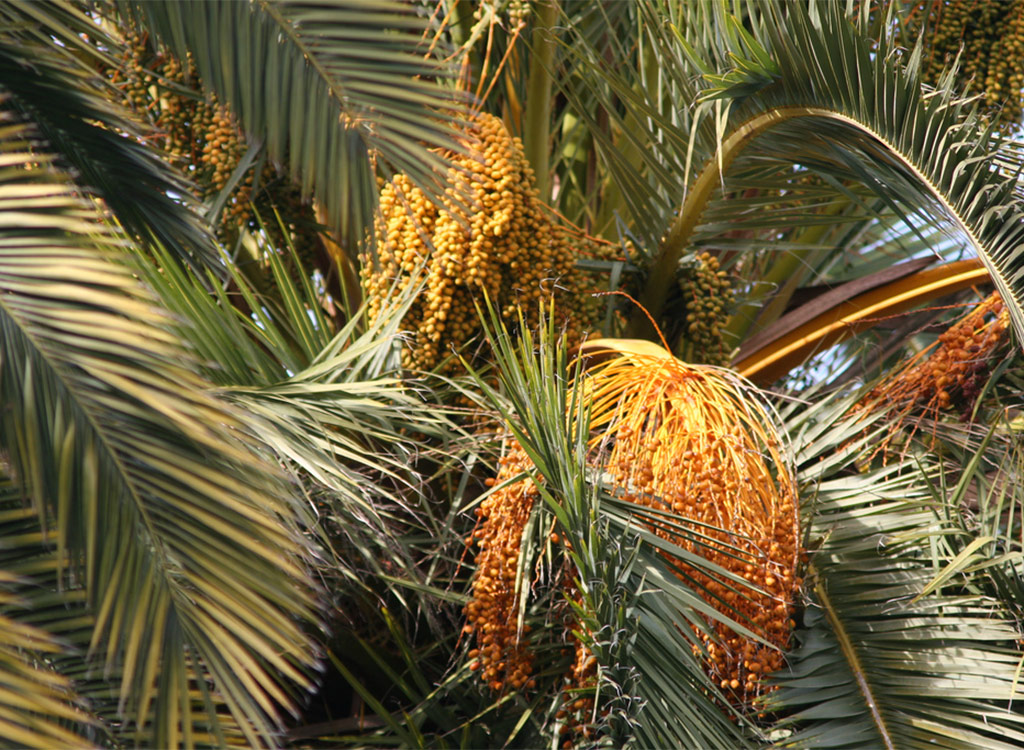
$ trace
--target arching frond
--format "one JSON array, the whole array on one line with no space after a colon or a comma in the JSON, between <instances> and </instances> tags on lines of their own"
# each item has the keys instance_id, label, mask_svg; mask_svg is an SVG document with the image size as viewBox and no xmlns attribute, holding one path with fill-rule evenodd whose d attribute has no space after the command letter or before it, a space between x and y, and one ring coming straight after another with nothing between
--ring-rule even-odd
<instances>
[{"instance_id":1,"label":"arching frond","mask_svg":"<svg viewBox=\"0 0 1024 750\"><path fill-rule=\"evenodd\" d=\"M660 64L652 80L641 86L631 66L605 71L591 89L600 93L621 139L640 139L629 163L613 142L597 141L613 179L629 194L634 216L644 232L664 232L641 301L656 318L662 311L681 255L694 245L712 242L730 228L717 221L705 225L708 207L718 196L728 195L727 210L754 212L765 194L735 194L753 165L778 167L775 190L792 190L793 168L811 169L829 180L833 194L854 205L860 198L845 185L862 185L900 219L918 224L928 216L949 233L961 235L980 257L1012 310L1017 333L1024 333L1024 283L1020 274L1024 221L1017 178L1021 165L1018 151L1005 145L977 112L948 89L928 91L918 79L919 54L901 54L888 33L874 40L860 20L848 20L842 3L793 3L782 6L750 4L745 22L731 17L725 3L694 4L693 19L680 19L675 29L652 9L644 32ZM649 127L629 134L612 98L618 97L623 109L645 119ZM785 230L822 220L820 207L786 217ZM755 234L722 246L747 251L766 244L765 236ZM583 58L594 53L570 40L566 54ZM703 80L693 89L691 75L701 71ZM697 103L684 111L678 103Z\"/></svg>"},{"instance_id":2,"label":"arching frond","mask_svg":"<svg viewBox=\"0 0 1024 750\"><path fill-rule=\"evenodd\" d=\"M260 456L238 412L211 394L210 385L194 374L191 357L169 332L168 319L117 256L118 236L97 219L93 204L82 201L51 167L54 159L28 145L34 134L6 99L0 102L0 395L3 405L0 438L14 478L54 540L57 559L83 588L94 623L84 648L94 655L93 666L123 675L117 687L117 712L133 732L159 746L192 745L200 735L217 735L221 703L254 744L272 744L281 711L290 709L316 658L302 624L314 619L310 582L303 566L310 549L295 527L289 491L275 467ZM193 713L189 696L193 679L206 708Z\"/></svg>"},{"instance_id":3,"label":"arching frond","mask_svg":"<svg viewBox=\"0 0 1024 750\"><path fill-rule=\"evenodd\" d=\"M941 482L940 467L924 456L865 469L862 458L878 438L877 429L864 419L841 419L851 401L835 399L810 406L792 405L787 414L810 526L810 546L817 547L809 562L809 599L802 629L797 634L802 645L789 656L790 666L774 676L781 689L769 697L767 708L789 715L781 721L778 747L1009 748L1024 742L1024 717L1011 706L1020 699L1018 631L1003 605L970 580L948 580L947 586L933 585L937 575L957 560L960 551L973 545L953 519L959 514L957 495L931 491L929 482Z\"/></svg>"},{"instance_id":4,"label":"arching frond","mask_svg":"<svg viewBox=\"0 0 1024 750\"><path fill-rule=\"evenodd\" d=\"M68 561L59 559L53 533L44 533L38 513L25 505L22 490L5 478L0 483L0 565L4 571L4 600L0 608L9 630L6 639L12 653L33 667L33 678L10 682L20 690L4 717L10 722L2 725L11 745L31 747L107 747L119 744L147 743L153 731L141 729L125 719L118 697L124 674L117 666L105 665L88 650L96 620L81 581L70 575ZM193 744L200 747L245 746L245 735L229 714L222 713L215 725L209 721L209 691L202 691L193 673L187 680L187 693L178 697L183 723L193 725ZM48 715L61 722L54 732L47 720ZM29 733L23 733L18 724L28 727ZM220 711L224 705L218 700L215 707Z\"/></svg>"}]
</instances>

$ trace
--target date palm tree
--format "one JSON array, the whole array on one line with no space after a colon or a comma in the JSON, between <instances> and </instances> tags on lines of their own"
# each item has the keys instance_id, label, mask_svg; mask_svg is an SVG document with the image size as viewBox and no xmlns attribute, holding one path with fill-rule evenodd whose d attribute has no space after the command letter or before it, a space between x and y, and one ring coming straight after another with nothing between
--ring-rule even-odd
<instances>
[{"instance_id":1,"label":"date palm tree","mask_svg":"<svg viewBox=\"0 0 1024 750\"><path fill-rule=\"evenodd\" d=\"M321 2L9 3L0 9L0 400L0 739L15 745L548 745L559 742L645 746L1014 747L1024 740L1020 698L1021 499L1018 487L1020 363L1016 347L992 347L960 392L965 419L917 403L918 370L877 380L932 339L917 316L874 357L868 332L805 364L812 349L935 295L992 283L1017 337L1024 329L1020 148L946 77L929 86L920 79L928 39L902 44L903 4L702 2ZM804 550L796 629L761 701L738 701L705 667L718 626L758 639L739 611L712 605L736 574L711 553L714 529L670 508L641 515L590 440L609 415L548 318L538 333L483 313L498 374L444 380L398 370L403 320L417 285L371 322L345 301L358 255L372 236L378 177L400 172L438 201L468 92L521 136L543 200L568 222L623 249L619 259L586 263L641 301L649 317L612 296L603 347L622 356L618 366L681 372L672 352L692 354L693 271L713 256L738 298L709 312L737 369L776 387L764 394L723 375L779 439L772 476L795 487ZM496 690L476 676L461 610L475 595L465 541L486 485L502 440L525 455L519 475L538 492L517 549L516 619L533 630L533 687ZM212 185L198 153L168 158L152 111L128 111L116 86L134 43L192 66L182 81L141 66L125 73L159 112L174 95L224 106L239 134L229 172ZM267 173L318 205L315 257L301 252L302 208L241 215ZM499 438L453 417L453 394L486 404L505 426ZM586 681L572 682L576 645L592 656ZM925 314L948 328L947 305ZM925 270L929 257L964 265Z\"/></svg>"}]
</instances>

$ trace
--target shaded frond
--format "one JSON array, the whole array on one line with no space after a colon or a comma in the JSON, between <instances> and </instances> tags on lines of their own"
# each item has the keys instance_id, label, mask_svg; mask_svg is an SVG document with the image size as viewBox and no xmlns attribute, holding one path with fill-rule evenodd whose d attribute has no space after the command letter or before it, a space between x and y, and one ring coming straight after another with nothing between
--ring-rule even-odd
<instances>
[{"instance_id":1,"label":"shaded frond","mask_svg":"<svg viewBox=\"0 0 1024 750\"><path fill-rule=\"evenodd\" d=\"M110 84L71 53L85 51L87 59L99 64L107 57L96 45L101 42L108 50L117 45L98 26L62 2L44 5L17 0L0 7L0 90L7 96L5 106L16 110L33 125L32 150L50 154L81 190L101 199L126 230L143 243L159 243L179 258L220 272L215 243L209 228L194 210L197 204L188 185L144 141L142 126L119 104L120 98ZM47 34L66 41L70 50L48 43ZM87 44L78 36L88 30L94 41ZM78 46L72 46L71 39L78 39Z\"/></svg>"},{"instance_id":2,"label":"shaded frond","mask_svg":"<svg viewBox=\"0 0 1024 750\"><path fill-rule=\"evenodd\" d=\"M57 568L56 559L43 548L36 514L30 509L11 504L12 488L4 477L0 492L0 538L4 550L0 572L0 692L0 737L6 745L36 748L92 745L85 735L96 721L89 711L90 705L76 693L77 685L53 668L53 662L60 659L67 650L63 625L69 621L67 613L78 616L81 608L75 594L62 595L56 589L38 588L36 580L15 571L19 568L42 567L44 578Z\"/></svg>"},{"instance_id":3,"label":"shaded frond","mask_svg":"<svg viewBox=\"0 0 1024 750\"><path fill-rule=\"evenodd\" d=\"M884 430L884 421L873 427L864 420L841 420L851 401L835 399L808 407L794 404L787 413L807 513L811 519L810 546L819 546L810 559L808 600L803 629L796 632L801 645L789 656L790 667L774 675L781 689L770 696L766 708L788 714L778 726L784 730L777 746L790 748L813 747L1018 747L1024 738L1024 717L1009 708L1022 696L1017 678L1021 654L1016 644L1019 634L1000 602L960 579L938 587L929 584L958 554L961 546L945 542L964 534L950 519L957 513L947 496L929 490L939 467L923 456L915 464L854 470Z\"/></svg>"},{"instance_id":4,"label":"shaded frond","mask_svg":"<svg viewBox=\"0 0 1024 750\"><path fill-rule=\"evenodd\" d=\"M265 144L271 158L288 164L306 196L315 191L325 208L329 221L343 232L345 250L354 256L372 226L376 190L371 155L404 174L438 199L445 188L438 181L445 165L429 148L455 146L446 118L451 116L453 101L435 81L448 73L428 56L423 40L426 22L408 5L388 0L332 2L289 0L256 0L252 2L191 1L168 3L119 3L120 7L135 13L182 59L190 51L202 80L229 106L251 138ZM235 50L234 57L221 55L223 49Z\"/></svg>"}]
</instances>

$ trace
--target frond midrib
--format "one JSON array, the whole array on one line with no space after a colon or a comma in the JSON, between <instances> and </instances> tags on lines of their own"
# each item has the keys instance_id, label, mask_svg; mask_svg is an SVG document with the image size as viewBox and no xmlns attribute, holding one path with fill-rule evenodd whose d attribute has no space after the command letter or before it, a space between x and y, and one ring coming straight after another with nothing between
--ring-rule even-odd
<instances>
[{"instance_id":1,"label":"frond midrib","mask_svg":"<svg viewBox=\"0 0 1024 750\"><path fill-rule=\"evenodd\" d=\"M7 295L0 295L0 309L31 344L39 360L45 362L51 377L60 384L66 393L75 396L71 401L80 413L84 416L92 431L103 447L105 455L117 468L117 474L122 477L122 482L145 524L154 548L159 550L160 558L166 561L166 552L161 549L159 537L153 527L152 521L143 509L143 500L132 487L132 483L127 478L127 469L115 448L111 446L93 410L83 403L77 388L72 387L70 375L65 374L65 368L58 365L46 351L47 347L41 346L38 337L33 334L31 326L25 327L6 302ZM85 368L81 368L84 373L91 374Z\"/></svg>"},{"instance_id":2,"label":"frond midrib","mask_svg":"<svg viewBox=\"0 0 1024 750\"><path fill-rule=\"evenodd\" d=\"M857 651L842 621L833 606L822 581L817 579L814 586L815 595L824 612L853 675L856 684L863 697L871 717L872 723L877 730L886 750L895 750L895 745L872 689L870 682L866 676ZM817 576L812 566L808 572L812 576Z\"/></svg>"},{"instance_id":3,"label":"frond midrib","mask_svg":"<svg viewBox=\"0 0 1024 750\"><path fill-rule=\"evenodd\" d=\"M316 71L336 102L341 111L346 110L344 105L346 98L340 83L325 69L304 39L297 33L294 26L286 20L276 8L265 0L258 0L260 9L272 19L280 31L292 42L308 64Z\"/></svg>"}]
</instances>

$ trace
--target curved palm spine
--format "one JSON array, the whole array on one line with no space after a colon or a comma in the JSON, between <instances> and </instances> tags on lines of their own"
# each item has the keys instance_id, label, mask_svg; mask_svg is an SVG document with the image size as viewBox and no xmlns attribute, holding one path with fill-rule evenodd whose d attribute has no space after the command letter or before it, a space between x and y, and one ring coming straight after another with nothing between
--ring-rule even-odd
<instances>
[{"instance_id":1,"label":"curved palm spine","mask_svg":"<svg viewBox=\"0 0 1024 750\"><path fill-rule=\"evenodd\" d=\"M923 302L988 282L989 274L978 259L968 259L921 271L862 293L843 297L843 286L825 294L809 305L817 314L798 308L761 332L758 342L751 338L737 354L733 366L743 376L763 385L778 379L812 355L874 324L879 320L917 306ZM831 304L825 308L826 299Z\"/></svg>"}]
</instances>

